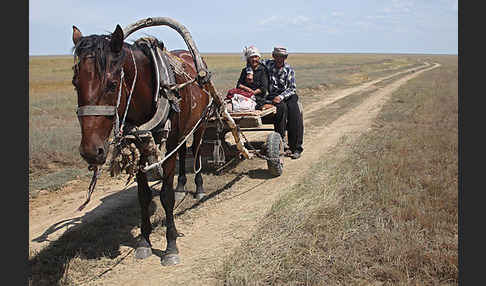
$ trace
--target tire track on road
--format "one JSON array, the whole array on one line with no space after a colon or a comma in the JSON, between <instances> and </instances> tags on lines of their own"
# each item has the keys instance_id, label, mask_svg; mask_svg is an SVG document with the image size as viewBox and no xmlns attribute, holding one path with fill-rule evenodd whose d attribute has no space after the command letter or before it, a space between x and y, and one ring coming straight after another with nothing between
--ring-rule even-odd
<instances>
[{"instance_id":1,"label":"tire track on road","mask_svg":"<svg viewBox=\"0 0 486 286\"><path fill-rule=\"evenodd\" d=\"M210 285L220 283L213 275L215 269L221 269L223 260L226 255L231 255L233 249L249 238L257 226L259 219L263 217L271 206L282 195L282 191L292 187L304 176L307 170L321 159L324 154L339 143L340 138L346 136L348 143L353 141L370 128L374 119L384 104L397 89L411 79L440 65L437 64L403 77L375 91L360 104L314 134L311 138L307 137L304 143L305 151L299 160L285 159L284 175L276 178L268 179L245 177L230 189L231 196L221 200L216 204L202 208L198 208L191 211L197 213L195 221L188 222L179 217L176 221L178 229L187 235L178 241L181 259L181 264L171 267L161 267L160 262L160 257L154 255L142 261L136 260L132 257L127 259L101 279L94 281L91 285ZM165 246L165 240L159 239L154 241L155 248ZM353 87L353 91L342 92L348 95L361 90ZM264 166L265 162L255 161L255 167ZM363 89L374 83L359 86Z\"/></svg>"}]
</instances>

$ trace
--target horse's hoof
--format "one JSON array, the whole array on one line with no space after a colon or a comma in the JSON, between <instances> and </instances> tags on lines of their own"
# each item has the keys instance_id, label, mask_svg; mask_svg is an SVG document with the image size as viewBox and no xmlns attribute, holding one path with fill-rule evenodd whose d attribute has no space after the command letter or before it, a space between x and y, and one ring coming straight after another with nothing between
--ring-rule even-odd
<instances>
[{"instance_id":1,"label":"horse's hoof","mask_svg":"<svg viewBox=\"0 0 486 286\"><path fill-rule=\"evenodd\" d=\"M205 193L201 193L203 192L199 193L196 193L194 196L196 200L201 200L205 197Z\"/></svg>"},{"instance_id":2,"label":"horse's hoof","mask_svg":"<svg viewBox=\"0 0 486 286\"><path fill-rule=\"evenodd\" d=\"M135 252L135 258L138 259L144 259L152 255L152 249L149 247L138 247Z\"/></svg>"},{"instance_id":3,"label":"horse's hoof","mask_svg":"<svg viewBox=\"0 0 486 286\"><path fill-rule=\"evenodd\" d=\"M185 197L186 193L187 192L183 192L175 191L175 201L179 201L183 199Z\"/></svg>"},{"instance_id":4,"label":"horse's hoof","mask_svg":"<svg viewBox=\"0 0 486 286\"><path fill-rule=\"evenodd\" d=\"M145 239L142 236L137 243L137 247L135 253L135 258L140 259L144 259L152 255L152 251L150 243Z\"/></svg>"},{"instance_id":5,"label":"horse's hoof","mask_svg":"<svg viewBox=\"0 0 486 286\"><path fill-rule=\"evenodd\" d=\"M166 254L162 257L161 262L161 263L163 266L167 266L176 265L180 263L180 259L178 254Z\"/></svg>"}]
</instances>

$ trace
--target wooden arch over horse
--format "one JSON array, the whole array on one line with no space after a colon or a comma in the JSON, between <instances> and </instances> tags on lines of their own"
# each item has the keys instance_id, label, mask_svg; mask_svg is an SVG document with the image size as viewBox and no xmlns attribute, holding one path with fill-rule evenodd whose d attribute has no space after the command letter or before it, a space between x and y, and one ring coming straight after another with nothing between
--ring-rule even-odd
<instances>
[{"instance_id":1,"label":"wooden arch over horse","mask_svg":"<svg viewBox=\"0 0 486 286\"><path fill-rule=\"evenodd\" d=\"M149 236L152 230L148 207L152 199L152 193L148 183L146 172L152 169L162 167L162 188L160 194L160 199L166 215L166 233L167 247L162 261L162 265L171 265L179 263L179 253L176 242L178 234L174 221L175 190L173 186L177 151L181 160L177 189L183 191L186 182L183 162L186 150L185 139L191 133L194 137L192 148L197 164L200 164L198 148L204 132L204 118L213 106L231 128L239 150L248 159L250 155L243 145L235 124L212 85L206 63L202 59L187 29L175 20L165 17L143 19L123 29L118 24L112 34L83 36L79 29L73 25L73 36L75 61L73 83L77 92L78 102L77 112L82 136L79 148L80 154L95 172L90 187L87 203L102 165L106 162L110 135L113 129L115 145L121 143L129 131L126 126L140 127L152 119L157 111L154 96L160 92L167 98L167 89L160 89L158 78L154 75L153 60L141 46L127 44L123 40L136 30L146 27L163 25L173 28L182 36L188 47L188 51L179 50L169 52L170 56L178 58L181 62L185 76L178 74L174 75L178 86L174 86L179 98L178 111L171 111L167 117L170 123L170 130L165 141L167 153L165 158L158 162L149 162L147 155L142 151L140 155L140 165L136 173L136 179L138 186L138 197L141 209L141 237L138 243L135 256L142 259L152 254ZM202 175L198 172L195 179L197 194L204 195ZM150 137L157 138L152 130L148 130Z\"/></svg>"}]
</instances>

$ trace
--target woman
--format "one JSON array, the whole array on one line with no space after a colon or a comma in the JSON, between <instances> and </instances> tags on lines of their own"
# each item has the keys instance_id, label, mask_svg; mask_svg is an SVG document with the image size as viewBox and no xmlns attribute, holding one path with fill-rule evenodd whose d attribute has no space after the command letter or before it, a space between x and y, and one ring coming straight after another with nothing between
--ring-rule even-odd
<instances>
[{"instance_id":1,"label":"woman","mask_svg":"<svg viewBox=\"0 0 486 286\"><path fill-rule=\"evenodd\" d=\"M240 89L247 92L256 102L256 109L261 109L264 104L267 103L271 103L271 101L265 102L265 99L268 87L268 74L264 66L260 64L261 55L256 47L252 46L248 47L244 47L243 54L247 62L247 66L251 67L253 74L247 78L246 65L242 70L240 76L236 85L236 88Z\"/></svg>"}]
</instances>

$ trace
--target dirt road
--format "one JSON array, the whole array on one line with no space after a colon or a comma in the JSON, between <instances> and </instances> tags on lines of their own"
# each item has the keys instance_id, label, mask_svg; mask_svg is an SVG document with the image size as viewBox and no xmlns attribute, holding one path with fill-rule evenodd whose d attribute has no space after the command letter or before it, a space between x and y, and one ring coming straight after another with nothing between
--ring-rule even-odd
<instances>
[{"instance_id":1,"label":"dirt road","mask_svg":"<svg viewBox=\"0 0 486 286\"><path fill-rule=\"evenodd\" d=\"M422 73L439 66L438 64L426 64L426 68L416 68L391 75L354 87L320 95L321 99L304 109L306 125L325 107L353 93L366 91L370 93L363 102L324 127L306 129L304 137L304 152L299 160L284 159L284 172L282 176L270 179L256 176L244 176L228 189L223 196L214 196L202 207L191 209L190 214L178 216L176 220L177 229L186 236L177 240L182 262L178 265L164 268L160 263L160 253L165 247L165 236L157 234L151 236L155 255L141 261L135 259L131 247L123 246L120 252L127 257L101 277L93 281L88 285L211 285L217 282L212 275L213 271L221 267L223 257L251 235L259 220L278 198L283 190L298 182L309 168L345 136L348 143L370 128L372 121L392 93L406 82ZM81 212L76 212L76 208L81 204L85 197L86 186L82 186L83 191L69 192L65 195L46 195L30 205L29 216L29 246L32 251L38 251L60 236L68 229L82 223L84 224L108 210L136 199L136 186L121 192L124 182L113 180L99 183L88 207ZM266 162L254 159L251 163L252 168L266 169ZM399 79L380 87L375 85L395 76L401 76ZM72 182L79 187L80 182ZM118 194L115 199L114 193Z\"/></svg>"}]
</instances>

